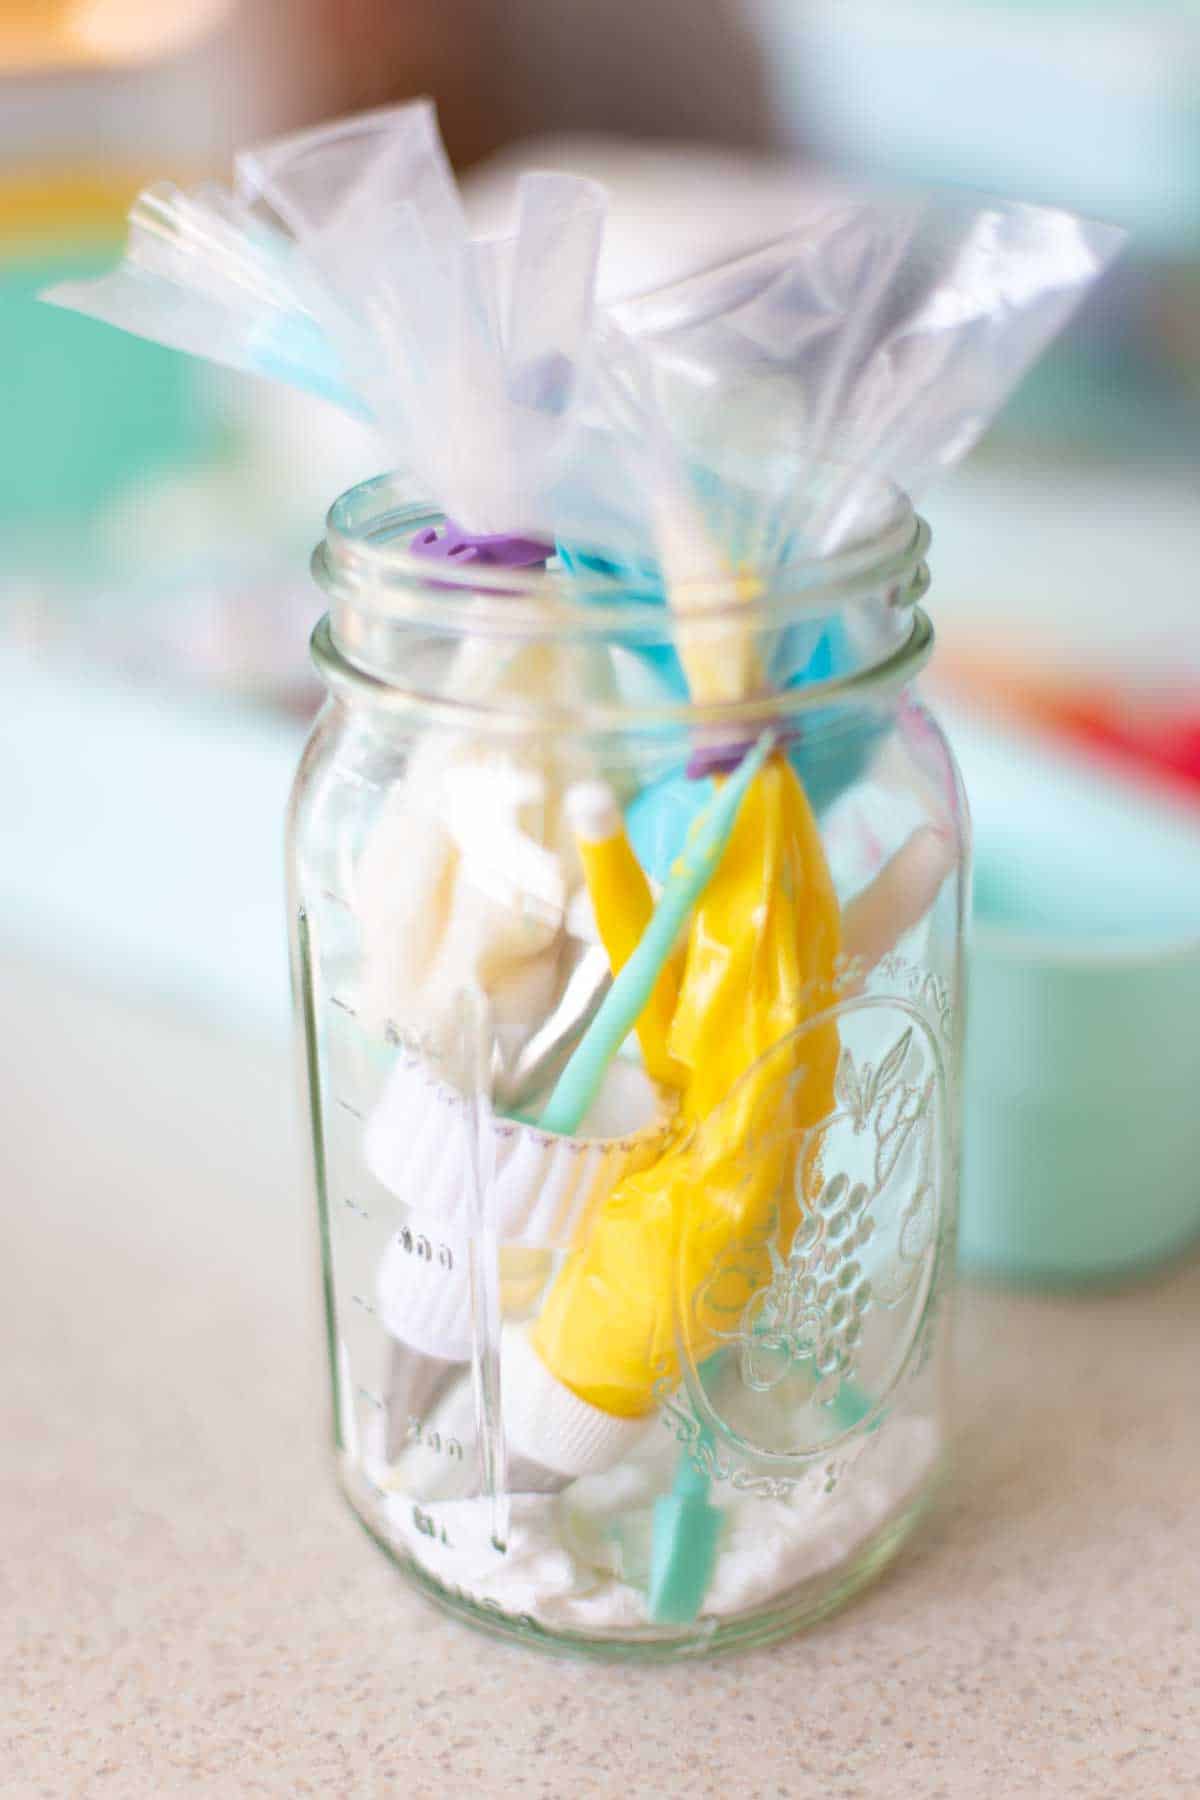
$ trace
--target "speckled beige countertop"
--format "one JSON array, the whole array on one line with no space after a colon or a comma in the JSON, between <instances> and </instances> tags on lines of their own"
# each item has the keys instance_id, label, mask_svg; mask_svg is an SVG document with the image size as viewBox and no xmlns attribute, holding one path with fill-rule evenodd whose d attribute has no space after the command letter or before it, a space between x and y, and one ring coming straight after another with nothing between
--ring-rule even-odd
<instances>
[{"instance_id":1,"label":"speckled beige countertop","mask_svg":"<svg viewBox=\"0 0 1200 1800\"><path fill-rule=\"evenodd\" d=\"M8 957L0 960L5 994L3 1356L0 1793L21 1798L314 1795L369 1797L663 1795L872 1797L1200 1795L1200 1265L1118 1295L1062 1300L966 1289L961 1298L957 1470L928 1528L890 1576L840 1617L784 1647L707 1664L633 1669L556 1662L476 1637L409 1592L337 1499L327 1464L309 1218L285 1055Z\"/></svg>"}]
</instances>

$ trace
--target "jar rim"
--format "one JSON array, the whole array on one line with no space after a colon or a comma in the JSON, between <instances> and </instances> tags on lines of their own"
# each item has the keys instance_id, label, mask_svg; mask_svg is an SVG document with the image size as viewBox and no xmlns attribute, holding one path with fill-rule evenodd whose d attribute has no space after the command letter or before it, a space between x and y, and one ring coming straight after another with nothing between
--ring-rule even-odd
<instances>
[{"instance_id":1,"label":"jar rim","mask_svg":"<svg viewBox=\"0 0 1200 1800\"><path fill-rule=\"evenodd\" d=\"M313 552L311 572L335 611L365 612L381 624L416 627L441 634L563 641L619 638L629 644L677 643L680 633L714 632L735 622L747 631L770 630L882 596L897 609L911 607L928 589L926 558L931 536L928 526L893 483L877 484L886 523L874 534L828 555L790 558L771 587L747 599L744 581L732 576L688 581L686 608L630 597L627 578L618 573L554 567L527 569L432 563L409 547L416 533L443 524L442 513L410 497L402 472L392 471L357 484L337 498L326 515L326 536Z\"/></svg>"},{"instance_id":2,"label":"jar rim","mask_svg":"<svg viewBox=\"0 0 1200 1800\"><path fill-rule=\"evenodd\" d=\"M422 723L511 735L568 732L576 736L632 736L678 730L688 732L697 743L719 745L770 729L786 736L789 720L818 716L825 735L836 731L835 716L856 705L867 707L908 686L928 661L935 641L932 623L920 606L912 606L910 631L883 659L819 681L734 701L701 703L691 700L649 705L591 702L584 706L517 705L509 696L500 703L412 689L350 659L339 647L326 614L313 629L310 648L313 660L329 692L337 698L367 700L387 714L420 716Z\"/></svg>"}]
</instances>

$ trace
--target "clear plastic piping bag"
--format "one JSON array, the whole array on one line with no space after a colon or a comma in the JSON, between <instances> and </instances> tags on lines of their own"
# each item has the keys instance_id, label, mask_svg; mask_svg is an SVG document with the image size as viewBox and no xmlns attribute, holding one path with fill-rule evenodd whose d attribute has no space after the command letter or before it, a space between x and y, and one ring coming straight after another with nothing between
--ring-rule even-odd
<instances>
[{"instance_id":1,"label":"clear plastic piping bag","mask_svg":"<svg viewBox=\"0 0 1200 1800\"><path fill-rule=\"evenodd\" d=\"M51 290L51 299L203 357L300 385L375 421L391 458L409 469L414 490L472 535L503 534L554 541L546 502L575 422L575 404L589 353L605 196L596 184L569 175L529 173L518 181L514 233L500 240L472 240L430 103L421 100L284 138L238 155L231 190L154 188L132 210L126 259L112 275ZM454 995L483 975L507 1060L540 1025L572 967L566 909L579 881L572 838L558 817L568 772L555 756L493 758L487 745L461 733L419 745L409 773L389 796L357 870L356 891L367 947L363 1019L380 1030L386 1022L438 1044L453 1027ZM500 656L487 643L464 643L448 680L459 695L562 693L574 673L544 646ZM498 867L499 821L510 826ZM494 792L482 791L479 776L491 772Z\"/></svg>"},{"instance_id":2,"label":"clear plastic piping bag","mask_svg":"<svg viewBox=\"0 0 1200 1800\"><path fill-rule=\"evenodd\" d=\"M837 549L872 530L891 486L919 499L932 477L964 455L1118 249L1122 232L1059 210L976 197L830 196L809 200L792 233L717 267L598 312L594 293L607 199L598 184L561 173L526 173L518 183L515 231L507 239L471 239L430 101L414 101L283 138L238 155L231 188L154 186L134 204L125 261L107 277L56 286L47 298L196 355L310 388L378 422L393 458L408 467L432 502L471 531L568 538L623 563L655 564L657 538L644 450L626 403L614 408L612 374L592 362L627 364L631 341L651 374L654 404L704 512L708 534L737 562L766 576L801 545L808 555Z\"/></svg>"},{"instance_id":3,"label":"clear plastic piping bag","mask_svg":"<svg viewBox=\"0 0 1200 1800\"><path fill-rule=\"evenodd\" d=\"M836 551L882 527L894 488L918 500L936 475L965 455L1119 249L1123 232L1055 209L980 198L847 197L815 206L794 232L733 261L606 309L604 341L586 415L600 430L575 447L571 476L557 496L559 535L620 560L654 556L653 484L647 478L645 437L632 436L628 421L652 406L705 515L708 533L731 558L767 577L790 557Z\"/></svg>"},{"instance_id":4,"label":"clear plastic piping bag","mask_svg":"<svg viewBox=\"0 0 1200 1800\"><path fill-rule=\"evenodd\" d=\"M238 154L230 191L209 183L187 192L163 183L144 192L131 210L126 258L112 274L52 288L45 298L197 356L304 387L376 422L392 459L413 471L415 489L471 532L553 537L543 501L571 430L578 380L588 352L606 195L596 183L563 174L529 172L518 183L515 231L509 239L472 240L430 103L422 100L305 131Z\"/></svg>"}]
</instances>

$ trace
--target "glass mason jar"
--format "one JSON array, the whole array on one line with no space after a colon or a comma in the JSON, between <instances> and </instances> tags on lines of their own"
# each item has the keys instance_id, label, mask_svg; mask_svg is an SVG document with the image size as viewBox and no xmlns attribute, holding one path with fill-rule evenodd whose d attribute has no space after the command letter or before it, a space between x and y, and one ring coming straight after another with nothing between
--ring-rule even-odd
<instances>
[{"instance_id":1,"label":"glass mason jar","mask_svg":"<svg viewBox=\"0 0 1200 1800\"><path fill-rule=\"evenodd\" d=\"M767 592L705 593L702 611L672 612L645 575L424 561L411 541L442 522L387 476L338 500L313 566L330 605L312 643L330 697L310 736L294 790L288 836L294 966L312 1132L337 1450L344 1492L372 1536L433 1597L477 1623L525 1640L614 1655L686 1653L771 1639L824 1615L883 1567L918 1518L942 1459L947 1300L953 1268L967 823L959 780L943 735L912 691L933 639L923 612L928 531L899 497L872 541L822 561L790 563ZM758 670L711 704L689 701L685 670Z\"/></svg>"}]
</instances>

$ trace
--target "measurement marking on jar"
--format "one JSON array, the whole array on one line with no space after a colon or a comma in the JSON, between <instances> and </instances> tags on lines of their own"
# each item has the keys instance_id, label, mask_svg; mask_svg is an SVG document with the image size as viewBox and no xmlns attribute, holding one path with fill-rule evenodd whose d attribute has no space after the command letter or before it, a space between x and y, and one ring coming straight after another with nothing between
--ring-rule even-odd
<instances>
[{"instance_id":1,"label":"measurement marking on jar","mask_svg":"<svg viewBox=\"0 0 1200 1800\"><path fill-rule=\"evenodd\" d=\"M435 1243L423 1234L415 1233L407 1226L403 1226L395 1235L395 1241L404 1252L415 1256L421 1261L432 1264L435 1260L443 1270L448 1271L454 1267L454 1257L450 1246L442 1242Z\"/></svg>"},{"instance_id":2,"label":"measurement marking on jar","mask_svg":"<svg viewBox=\"0 0 1200 1800\"><path fill-rule=\"evenodd\" d=\"M350 902L342 896L330 888L324 888L320 891L323 898L347 910L352 910Z\"/></svg>"},{"instance_id":3,"label":"measurement marking on jar","mask_svg":"<svg viewBox=\"0 0 1200 1800\"><path fill-rule=\"evenodd\" d=\"M357 1018L357 1009L339 996L333 994L330 998L330 1004L353 1018Z\"/></svg>"},{"instance_id":4,"label":"measurement marking on jar","mask_svg":"<svg viewBox=\"0 0 1200 1800\"><path fill-rule=\"evenodd\" d=\"M464 1454L461 1441L453 1435L443 1435L439 1430L430 1427L427 1421L416 1415L409 1415L405 1436L409 1442L420 1444L433 1453L443 1455L462 1463Z\"/></svg>"},{"instance_id":5,"label":"measurement marking on jar","mask_svg":"<svg viewBox=\"0 0 1200 1800\"><path fill-rule=\"evenodd\" d=\"M354 1303L366 1312L374 1316L376 1310L373 1304L364 1296L360 1294L354 1294L352 1297Z\"/></svg>"},{"instance_id":6,"label":"measurement marking on jar","mask_svg":"<svg viewBox=\"0 0 1200 1800\"><path fill-rule=\"evenodd\" d=\"M445 1546L450 1547L451 1541L448 1537L444 1527L440 1527L431 1515L418 1506L414 1505L412 1512L413 1523L416 1529L424 1535L439 1541Z\"/></svg>"},{"instance_id":7,"label":"measurement marking on jar","mask_svg":"<svg viewBox=\"0 0 1200 1800\"><path fill-rule=\"evenodd\" d=\"M345 1208L363 1220L368 1221L371 1216L369 1211L352 1198L348 1196L343 1196L343 1204Z\"/></svg>"},{"instance_id":8,"label":"measurement marking on jar","mask_svg":"<svg viewBox=\"0 0 1200 1800\"><path fill-rule=\"evenodd\" d=\"M341 1107L355 1118L361 1120L363 1116L362 1112L351 1103L342 1097L336 1097L336 1104Z\"/></svg>"},{"instance_id":9,"label":"measurement marking on jar","mask_svg":"<svg viewBox=\"0 0 1200 1800\"><path fill-rule=\"evenodd\" d=\"M377 1410L384 1411L384 1402L380 1397L364 1386L360 1385L357 1390L360 1397Z\"/></svg>"}]
</instances>

